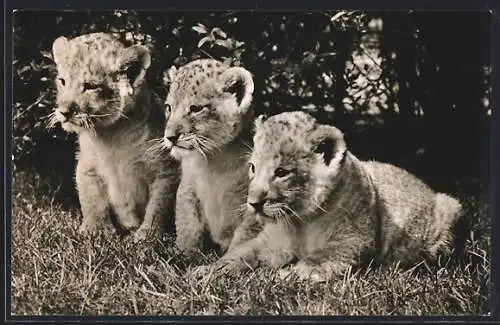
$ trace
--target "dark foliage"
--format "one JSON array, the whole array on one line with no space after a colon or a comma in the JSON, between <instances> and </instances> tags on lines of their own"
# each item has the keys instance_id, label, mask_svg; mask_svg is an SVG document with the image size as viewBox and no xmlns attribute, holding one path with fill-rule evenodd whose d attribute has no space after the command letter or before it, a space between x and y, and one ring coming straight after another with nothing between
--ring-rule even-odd
<instances>
[{"instance_id":1,"label":"dark foliage","mask_svg":"<svg viewBox=\"0 0 500 325\"><path fill-rule=\"evenodd\" d=\"M282 111L302 109L312 113L322 120L339 126L345 133L351 149L361 158L373 158L398 164L422 177L441 191L452 185L450 180L477 179L470 189L477 191L479 181L486 181L488 176L490 66L490 22L488 13L422 12L285 12L137 12L131 11L81 12L41 12L19 11L14 14L14 55L13 152L15 169L34 167L40 172L66 176L72 174L75 145L75 139L58 128L47 130L43 117L53 109L55 96L52 80L55 71L50 52L52 43L60 34L70 37L89 32L115 32L125 43L143 43L152 49L153 62L147 78L162 99L168 90L163 86L163 73L173 64L178 66L196 58L212 57L244 66L254 74L256 89L254 102L257 113L275 114Z\"/></svg>"}]
</instances>

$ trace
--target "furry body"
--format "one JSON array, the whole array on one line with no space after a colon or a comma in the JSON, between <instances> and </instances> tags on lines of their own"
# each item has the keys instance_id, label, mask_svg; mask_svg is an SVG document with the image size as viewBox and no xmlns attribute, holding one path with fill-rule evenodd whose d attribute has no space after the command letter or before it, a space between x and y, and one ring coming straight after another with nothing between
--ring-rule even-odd
<instances>
[{"instance_id":1,"label":"furry body","mask_svg":"<svg viewBox=\"0 0 500 325\"><path fill-rule=\"evenodd\" d=\"M176 220L177 245L187 256L196 250L205 248L206 238L211 239L224 253L230 245L234 231L243 219L248 183L246 161L249 148L247 143L250 138L252 113L250 106L253 90L253 82L251 74L243 68L227 66L215 60L205 59L191 62L179 68L172 67L165 76L170 89L166 102L166 112L165 145L173 156L180 161L182 173L177 197Z\"/></svg>"},{"instance_id":2,"label":"furry body","mask_svg":"<svg viewBox=\"0 0 500 325\"><path fill-rule=\"evenodd\" d=\"M119 228L136 231L134 235L137 240L144 239L149 233L167 230L174 217L175 191L178 185L178 166L172 159L148 154L154 139L161 138L164 125L161 107L152 102L144 76L150 62L149 50L141 46L126 47L111 35L102 33L83 35L70 40L64 37L54 40L53 53L58 72L57 83L58 88L57 107L53 116L53 123L60 123L65 131L78 133L79 150L77 154L76 181L83 217L80 233L94 233L103 225L111 226L114 214Z\"/></svg>"},{"instance_id":3,"label":"furry body","mask_svg":"<svg viewBox=\"0 0 500 325\"><path fill-rule=\"evenodd\" d=\"M398 260L404 263L409 263L423 256L434 256L441 250L449 250L450 230L460 215L461 205L457 200L441 193L436 193L419 179L402 169L388 164L372 161L361 161L348 151L341 132L332 126L318 124L314 118L303 112L290 112L276 115L265 121L257 119L250 171L250 182L247 202L256 222L263 224L263 229L252 239L233 248L217 263L217 267L229 270L238 270L256 266L261 263L278 269L293 262L292 268L281 270L283 276L293 272L300 277L320 280L344 273L348 267L361 263L368 258L383 262Z\"/></svg>"}]
</instances>

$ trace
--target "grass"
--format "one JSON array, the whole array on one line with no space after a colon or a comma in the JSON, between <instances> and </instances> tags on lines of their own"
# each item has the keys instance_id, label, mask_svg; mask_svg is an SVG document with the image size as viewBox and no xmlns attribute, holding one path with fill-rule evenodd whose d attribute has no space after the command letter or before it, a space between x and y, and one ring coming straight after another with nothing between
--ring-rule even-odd
<instances>
[{"instance_id":1,"label":"grass","mask_svg":"<svg viewBox=\"0 0 500 325\"><path fill-rule=\"evenodd\" d=\"M102 235L93 240L81 238L77 232L81 217L76 206L72 206L59 199L61 191L47 180L33 173L17 172L13 179L12 200L11 268L11 315L415 315L427 315L486 314L489 309L490 283L490 245L486 204L476 197L457 194L469 211L475 230L469 237L463 259L456 261L444 258L434 265L423 263L410 269L401 269L396 263L387 269L370 268L346 274L343 279L326 283L293 282L280 280L273 271L264 268L238 276L196 278L189 273L190 265L174 247L170 238L135 245L130 239ZM195 264L213 261L215 256L201 256Z\"/></svg>"}]
</instances>

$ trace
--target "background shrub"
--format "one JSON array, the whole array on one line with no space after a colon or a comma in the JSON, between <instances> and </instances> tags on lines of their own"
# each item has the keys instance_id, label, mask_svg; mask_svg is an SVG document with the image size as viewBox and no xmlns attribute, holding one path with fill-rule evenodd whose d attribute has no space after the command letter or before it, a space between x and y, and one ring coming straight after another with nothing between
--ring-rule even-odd
<instances>
[{"instance_id":1,"label":"background shrub","mask_svg":"<svg viewBox=\"0 0 500 325\"><path fill-rule=\"evenodd\" d=\"M196 58L211 57L244 66L254 73L256 87L254 104L256 111L270 114L299 109L309 111L323 121L337 125L345 132L351 148L361 158L374 158L404 166L439 189L448 187L452 181L467 180L474 190L488 178L490 63L490 27L489 14L485 12L357 12L353 11L317 12L253 12L237 11L221 12L49 11L43 12L17 11L14 16L14 59L13 146L14 170L34 168L39 172L68 176L73 172L75 137L64 133L59 127L48 130L43 119L53 109L55 96L53 82L55 71L50 52L53 40L61 35L71 37L90 32L113 32L126 43L143 43L152 49L153 61L148 78L157 95L164 99L167 90L162 84L163 72L172 65L181 65Z\"/></svg>"}]
</instances>

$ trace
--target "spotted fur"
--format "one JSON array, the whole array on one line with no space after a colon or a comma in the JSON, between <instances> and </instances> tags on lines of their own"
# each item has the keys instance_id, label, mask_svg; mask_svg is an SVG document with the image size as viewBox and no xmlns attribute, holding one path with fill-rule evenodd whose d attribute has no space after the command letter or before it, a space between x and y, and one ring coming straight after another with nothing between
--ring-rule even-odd
<instances>
[{"instance_id":1,"label":"spotted fur","mask_svg":"<svg viewBox=\"0 0 500 325\"><path fill-rule=\"evenodd\" d=\"M66 131L78 133L79 151L77 155L76 181L83 217L80 233L95 233L101 225L112 226L112 214L116 216L119 228L136 231L134 235L137 240L144 239L147 234L169 227L173 220L173 212L179 171L176 163L171 159L147 154L155 139L161 139L164 125L161 107L153 103L144 76L150 64L149 49L139 45L127 47L111 35L102 33L80 35L70 40L61 36L53 42L53 55L57 68L57 104L52 119L53 124L60 123Z\"/></svg>"},{"instance_id":2,"label":"spotted fur","mask_svg":"<svg viewBox=\"0 0 500 325\"><path fill-rule=\"evenodd\" d=\"M441 193L435 193L419 179L402 169L391 165L373 161L361 161L348 151L341 131L334 127L320 124L308 114L301 112L289 112L274 116L265 121L257 119L253 150L250 160L250 182L248 196L249 209L264 225L264 229L253 239L230 250L220 261L218 267L234 270L257 266L259 262L278 268L290 263L296 263L293 267L281 271L283 276L293 272L302 278L311 278L318 280L341 274L349 267L360 263L367 257L383 262L397 260L407 263L424 256L434 256L441 250L449 249L450 229L460 215L461 205L457 200Z\"/></svg>"},{"instance_id":3,"label":"spotted fur","mask_svg":"<svg viewBox=\"0 0 500 325\"><path fill-rule=\"evenodd\" d=\"M166 101L166 125L164 135L164 143L172 155L181 162L182 176L177 196L176 219L177 244L188 256L196 250L206 248L203 244L205 236L209 238L219 246L221 252L226 251L230 244L236 227L243 218L248 180L246 176L246 162L249 146L252 112L250 105L254 88L252 76L246 69L239 67L232 67L211 59L194 60L180 68L172 67L166 74L166 81L169 91Z\"/></svg>"}]
</instances>

